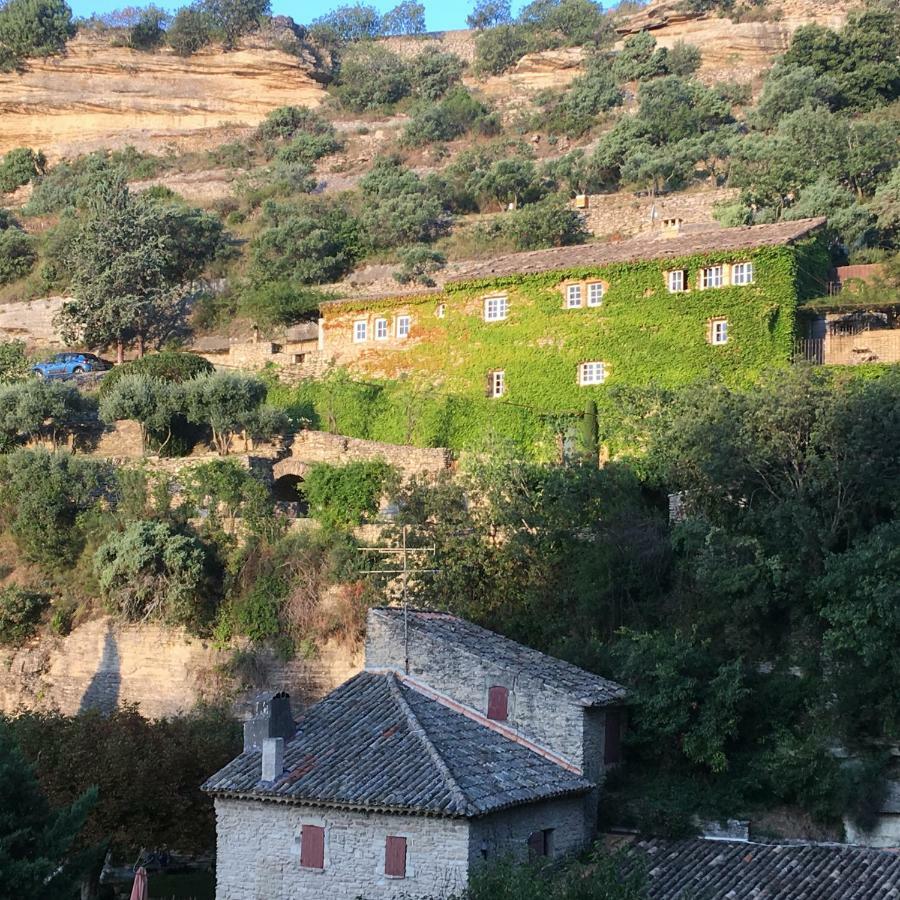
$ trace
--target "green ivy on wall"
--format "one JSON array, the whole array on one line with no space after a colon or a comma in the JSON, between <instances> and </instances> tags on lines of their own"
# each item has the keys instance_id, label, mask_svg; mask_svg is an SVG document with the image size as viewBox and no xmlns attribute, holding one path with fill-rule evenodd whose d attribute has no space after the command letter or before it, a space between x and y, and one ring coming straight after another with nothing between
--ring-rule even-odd
<instances>
[{"instance_id":1,"label":"green ivy on wall","mask_svg":"<svg viewBox=\"0 0 900 900\"><path fill-rule=\"evenodd\" d=\"M601 439L618 413L610 404L610 387L675 387L707 377L734 385L751 384L764 370L789 363L793 352L799 297L826 279L827 256L816 238L795 245L758 248L742 252L727 251L661 261L629 263L448 285L443 294L341 304L325 314L350 328L355 313L386 314L401 308L413 316L409 342L370 349L354 368L357 381L345 373L290 389L273 387L272 401L328 430L377 440L464 449L482 446L491 439L509 440L539 456L554 455L560 415L581 416L587 399L595 398L601 410ZM701 267L750 260L754 265L754 284L697 290ZM564 308L560 283L571 280L603 280L608 287L600 307ZM496 290L508 293L508 318L498 322L482 321L482 298ZM592 360L606 363L606 384L586 387L578 384L578 365ZM728 344L713 347L707 339L710 318L728 319ZM671 269L687 270L689 292L669 294L664 273ZM504 370L506 390L503 399L486 398L488 372ZM438 301L446 304L443 318L434 314ZM397 378L384 378L384 373L398 372Z\"/></svg>"}]
</instances>

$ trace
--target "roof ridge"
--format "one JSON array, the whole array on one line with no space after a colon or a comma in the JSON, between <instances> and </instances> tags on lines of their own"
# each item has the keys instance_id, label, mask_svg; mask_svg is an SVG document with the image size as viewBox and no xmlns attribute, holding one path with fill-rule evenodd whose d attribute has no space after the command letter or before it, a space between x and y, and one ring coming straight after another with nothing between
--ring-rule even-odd
<instances>
[{"instance_id":1,"label":"roof ridge","mask_svg":"<svg viewBox=\"0 0 900 900\"><path fill-rule=\"evenodd\" d=\"M459 812L466 815L476 812L450 770L440 753L434 745L421 723L409 705L401 690L395 673L389 672L386 677L390 692L405 716L411 731L420 742L448 785L454 802Z\"/></svg>"}]
</instances>

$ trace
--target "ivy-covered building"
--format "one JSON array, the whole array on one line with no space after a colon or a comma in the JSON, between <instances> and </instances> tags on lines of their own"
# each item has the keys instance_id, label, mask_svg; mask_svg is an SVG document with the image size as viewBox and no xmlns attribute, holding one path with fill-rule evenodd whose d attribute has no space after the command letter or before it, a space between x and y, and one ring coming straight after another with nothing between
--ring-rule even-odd
<instances>
[{"instance_id":1,"label":"ivy-covered building","mask_svg":"<svg viewBox=\"0 0 900 900\"><path fill-rule=\"evenodd\" d=\"M681 230L677 225L630 240L511 254L457 266L441 289L336 300L323 305L319 348L332 362L368 377L393 379L404 375L419 376L457 395L502 400L508 404L549 411L579 409L592 392L608 385L678 385L713 374L735 384L749 380L766 368L791 361L797 334L797 308L803 297L820 294L828 279L829 257L818 235L826 221L821 218L729 229Z\"/></svg>"}]
</instances>

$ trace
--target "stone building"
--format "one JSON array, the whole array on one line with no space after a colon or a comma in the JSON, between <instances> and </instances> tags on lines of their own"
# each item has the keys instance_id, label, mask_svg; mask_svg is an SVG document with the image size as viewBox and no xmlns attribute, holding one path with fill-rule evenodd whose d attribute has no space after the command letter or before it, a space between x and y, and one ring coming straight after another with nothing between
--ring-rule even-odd
<instances>
[{"instance_id":1,"label":"stone building","mask_svg":"<svg viewBox=\"0 0 900 900\"><path fill-rule=\"evenodd\" d=\"M314 706L294 726L286 694L261 700L255 718L245 725L245 751L203 786L215 799L217 823L217 900L336 900L443 897L464 886L473 867L494 856L558 856L580 850L593 836L599 787L608 768L618 762L624 688L447 614L384 608L369 611L365 669Z\"/></svg>"},{"instance_id":2,"label":"stone building","mask_svg":"<svg viewBox=\"0 0 900 900\"><path fill-rule=\"evenodd\" d=\"M510 254L448 267L443 287L412 294L396 293L338 299L321 305L320 351L331 362L364 376L395 378L408 374L424 377L459 395L546 410L583 408L585 400L610 385L683 384L716 371L729 382L744 382L770 366L789 363L794 355L800 302L827 289L830 263L819 237L824 218L737 228L684 227L676 218L659 230L630 239Z\"/></svg>"}]
</instances>

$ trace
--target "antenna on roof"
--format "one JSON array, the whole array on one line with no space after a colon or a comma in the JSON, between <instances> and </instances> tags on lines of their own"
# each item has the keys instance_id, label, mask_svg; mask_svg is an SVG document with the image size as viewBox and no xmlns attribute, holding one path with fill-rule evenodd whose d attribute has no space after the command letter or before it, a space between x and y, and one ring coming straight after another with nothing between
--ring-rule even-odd
<instances>
[{"instance_id":1,"label":"antenna on roof","mask_svg":"<svg viewBox=\"0 0 900 900\"><path fill-rule=\"evenodd\" d=\"M400 547L360 547L361 551L382 554L400 554L400 567L365 570L363 574L387 574L401 577L402 600L404 615L404 649L405 653L404 666L404 673L409 675L409 633L408 582L410 574L421 574L438 572L438 568L410 568L410 554L431 554L432 559L436 551L436 546L414 547L408 547L408 525L404 524L402 528L402 541Z\"/></svg>"}]
</instances>

